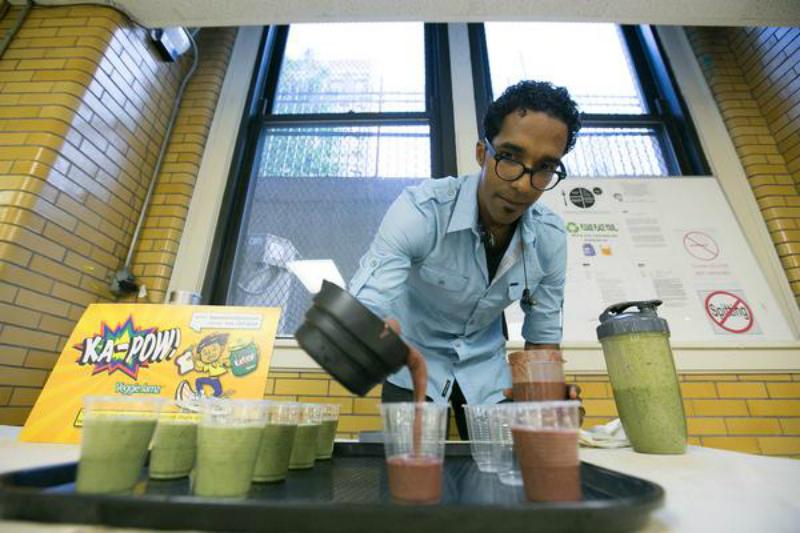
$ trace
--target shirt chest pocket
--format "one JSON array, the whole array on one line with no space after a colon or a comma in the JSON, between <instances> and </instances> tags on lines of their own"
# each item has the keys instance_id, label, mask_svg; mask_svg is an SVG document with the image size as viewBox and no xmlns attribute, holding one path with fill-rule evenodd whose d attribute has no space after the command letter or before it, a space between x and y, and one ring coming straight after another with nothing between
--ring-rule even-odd
<instances>
[{"instance_id":1,"label":"shirt chest pocket","mask_svg":"<svg viewBox=\"0 0 800 533\"><path fill-rule=\"evenodd\" d=\"M422 280L430 284L445 290L455 292L461 292L467 287L468 278L462 274L436 265L425 264L420 267L419 274Z\"/></svg>"}]
</instances>

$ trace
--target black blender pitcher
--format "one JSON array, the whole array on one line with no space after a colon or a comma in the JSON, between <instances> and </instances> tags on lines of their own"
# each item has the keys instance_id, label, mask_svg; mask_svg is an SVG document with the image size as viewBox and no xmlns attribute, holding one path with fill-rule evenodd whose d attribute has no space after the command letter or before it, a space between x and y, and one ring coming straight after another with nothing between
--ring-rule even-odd
<instances>
[{"instance_id":1,"label":"black blender pitcher","mask_svg":"<svg viewBox=\"0 0 800 533\"><path fill-rule=\"evenodd\" d=\"M311 307L306 311L303 322L294 334L299 345L326 371L350 392L362 396L406 363L409 349L402 339L379 318L354 297L333 283L323 281L322 288L313 298Z\"/></svg>"}]
</instances>

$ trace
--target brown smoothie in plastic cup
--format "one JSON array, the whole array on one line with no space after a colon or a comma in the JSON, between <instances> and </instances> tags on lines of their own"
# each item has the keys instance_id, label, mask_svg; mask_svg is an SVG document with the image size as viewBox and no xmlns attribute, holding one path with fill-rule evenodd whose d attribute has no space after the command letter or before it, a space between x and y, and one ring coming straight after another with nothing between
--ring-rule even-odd
<instances>
[{"instance_id":1,"label":"brown smoothie in plastic cup","mask_svg":"<svg viewBox=\"0 0 800 533\"><path fill-rule=\"evenodd\" d=\"M520 466L527 500L532 501L578 501L582 499L579 458L578 453L578 430L540 429L513 427L512 432L516 452Z\"/></svg>"},{"instance_id":2,"label":"brown smoothie in plastic cup","mask_svg":"<svg viewBox=\"0 0 800 533\"><path fill-rule=\"evenodd\" d=\"M508 356L509 364L511 370L514 401L540 401L561 400L565 399L566 390L561 351L553 349L538 349L512 353Z\"/></svg>"},{"instance_id":3,"label":"brown smoothie in plastic cup","mask_svg":"<svg viewBox=\"0 0 800 533\"><path fill-rule=\"evenodd\" d=\"M435 504L441 499L443 466L443 458L421 456L422 426L422 408L416 407L412 434L412 454L392 457L387 459L387 468L390 494L394 500L404 503L423 504ZM416 350L410 349L407 364L412 377L414 393L413 397L414 401L418 406L424 404L426 400L427 368L424 358Z\"/></svg>"},{"instance_id":4,"label":"brown smoothie in plastic cup","mask_svg":"<svg viewBox=\"0 0 800 533\"><path fill-rule=\"evenodd\" d=\"M400 502L420 504L431 504L436 503L441 499L442 485L443 462L440 458L419 456L396 456L388 459L387 464L389 487L392 498Z\"/></svg>"}]
</instances>

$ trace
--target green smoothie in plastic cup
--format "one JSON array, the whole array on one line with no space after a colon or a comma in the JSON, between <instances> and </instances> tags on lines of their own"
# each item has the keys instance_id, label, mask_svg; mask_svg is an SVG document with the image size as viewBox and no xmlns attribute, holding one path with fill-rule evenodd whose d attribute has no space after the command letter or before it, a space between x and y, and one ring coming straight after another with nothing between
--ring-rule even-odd
<instances>
[{"instance_id":1,"label":"green smoothie in plastic cup","mask_svg":"<svg viewBox=\"0 0 800 533\"><path fill-rule=\"evenodd\" d=\"M202 416L198 427L197 452L193 484L193 493L199 496L214 497L244 497L248 493L265 422L265 402L258 400L217 400L202 401Z\"/></svg>"},{"instance_id":2,"label":"green smoothie in plastic cup","mask_svg":"<svg viewBox=\"0 0 800 533\"><path fill-rule=\"evenodd\" d=\"M170 401L165 403L158 420L151 448L149 464L149 476L153 479L175 479L188 476L193 467L196 453L197 425L199 418L197 402L177 401Z\"/></svg>"},{"instance_id":3,"label":"green smoothie in plastic cup","mask_svg":"<svg viewBox=\"0 0 800 533\"><path fill-rule=\"evenodd\" d=\"M83 402L83 423L81 433L81 453L76 482L76 491L82 493L126 493L132 490L141 473L162 403L160 398L148 398L101 396L87 396Z\"/></svg>"},{"instance_id":4,"label":"green smoothie in plastic cup","mask_svg":"<svg viewBox=\"0 0 800 533\"><path fill-rule=\"evenodd\" d=\"M266 408L267 416L267 422L262 432L262 437L253 476L253 482L275 482L284 480L287 474L294 441L300 417L301 406L297 403L285 402L268 402Z\"/></svg>"},{"instance_id":5,"label":"green smoothie in plastic cup","mask_svg":"<svg viewBox=\"0 0 800 533\"><path fill-rule=\"evenodd\" d=\"M301 410L300 421L296 432L289 464L289 469L292 470L312 468L315 462L317 446L318 436L321 425L322 410L320 404L301 404Z\"/></svg>"},{"instance_id":6,"label":"green smoothie in plastic cup","mask_svg":"<svg viewBox=\"0 0 800 533\"><path fill-rule=\"evenodd\" d=\"M318 434L316 453L316 459L321 460L330 459L332 456L334 443L338 424L339 410L339 404L321 404L322 410L322 422Z\"/></svg>"}]
</instances>

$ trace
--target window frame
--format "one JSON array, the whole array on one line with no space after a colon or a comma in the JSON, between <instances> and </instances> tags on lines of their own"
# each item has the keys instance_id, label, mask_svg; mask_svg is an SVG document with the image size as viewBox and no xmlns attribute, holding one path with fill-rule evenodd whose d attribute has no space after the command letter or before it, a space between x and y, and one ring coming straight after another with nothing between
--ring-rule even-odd
<instances>
[{"instance_id":1,"label":"window frame","mask_svg":"<svg viewBox=\"0 0 800 533\"><path fill-rule=\"evenodd\" d=\"M676 89L676 82L663 53L658 37L649 26L618 25L638 79L648 113L638 114L615 114L581 113L583 128L614 128L645 127L654 129L663 151L669 176L692 175L710 175L709 166L701 149L698 137L684 102ZM481 119L486 113L489 103L494 99L484 23L469 23L468 28L471 60L474 83L474 92L478 131L482 131Z\"/></svg>"}]
</instances>

